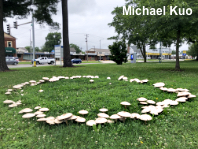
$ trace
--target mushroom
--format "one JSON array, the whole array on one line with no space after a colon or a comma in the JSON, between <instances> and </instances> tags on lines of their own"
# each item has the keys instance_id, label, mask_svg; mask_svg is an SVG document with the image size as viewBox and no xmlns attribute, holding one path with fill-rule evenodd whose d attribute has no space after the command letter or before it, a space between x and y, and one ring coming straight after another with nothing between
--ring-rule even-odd
<instances>
[{"instance_id":1,"label":"mushroom","mask_svg":"<svg viewBox=\"0 0 198 149\"><path fill-rule=\"evenodd\" d=\"M39 106L37 106L33 109L40 109L42 107Z\"/></svg>"},{"instance_id":2,"label":"mushroom","mask_svg":"<svg viewBox=\"0 0 198 149\"><path fill-rule=\"evenodd\" d=\"M147 98L141 97L137 99L138 101L142 102L146 102L148 100L146 99Z\"/></svg>"},{"instance_id":3,"label":"mushroom","mask_svg":"<svg viewBox=\"0 0 198 149\"><path fill-rule=\"evenodd\" d=\"M39 118L43 118L47 115L43 114L39 114L35 117Z\"/></svg>"},{"instance_id":4,"label":"mushroom","mask_svg":"<svg viewBox=\"0 0 198 149\"><path fill-rule=\"evenodd\" d=\"M179 88L175 89L179 92L189 92L189 90L187 89Z\"/></svg>"},{"instance_id":5,"label":"mushroom","mask_svg":"<svg viewBox=\"0 0 198 149\"><path fill-rule=\"evenodd\" d=\"M108 115L104 113L98 113L97 116L103 118L109 118L109 115Z\"/></svg>"},{"instance_id":6,"label":"mushroom","mask_svg":"<svg viewBox=\"0 0 198 149\"><path fill-rule=\"evenodd\" d=\"M49 81L49 78L47 77L42 77L43 80L48 81Z\"/></svg>"},{"instance_id":7,"label":"mushroom","mask_svg":"<svg viewBox=\"0 0 198 149\"><path fill-rule=\"evenodd\" d=\"M46 112L44 111L49 111L49 109L47 108L40 108L39 111Z\"/></svg>"},{"instance_id":8,"label":"mushroom","mask_svg":"<svg viewBox=\"0 0 198 149\"><path fill-rule=\"evenodd\" d=\"M114 119L117 123L117 119L121 118L118 114L114 114L110 116L110 119Z\"/></svg>"},{"instance_id":9,"label":"mushroom","mask_svg":"<svg viewBox=\"0 0 198 149\"><path fill-rule=\"evenodd\" d=\"M95 80L90 80L91 83L95 82L93 81Z\"/></svg>"},{"instance_id":10,"label":"mushroom","mask_svg":"<svg viewBox=\"0 0 198 149\"><path fill-rule=\"evenodd\" d=\"M107 122L107 119L105 118L96 118L95 123L98 124L103 124Z\"/></svg>"},{"instance_id":11,"label":"mushroom","mask_svg":"<svg viewBox=\"0 0 198 149\"><path fill-rule=\"evenodd\" d=\"M99 78L99 76L95 76L95 78Z\"/></svg>"},{"instance_id":12,"label":"mushroom","mask_svg":"<svg viewBox=\"0 0 198 149\"><path fill-rule=\"evenodd\" d=\"M128 81L128 78L126 77L121 78L125 81Z\"/></svg>"},{"instance_id":13,"label":"mushroom","mask_svg":"<svg viewBox=\"0 0 198 149\"><path fill-rule=\"evenodd\" d=\"M64 120L68 126L68 124L67 120L69 120L70 116L71 118L73 114L71 113L67 113L62 115L56 118L59 120Z\"/></svg>"},{"instance_id":14,"label":"mushroom","mask_svg":"<svg viewBox=\"0 0 198 149\"><path fill-rule=\"evenodd\" d=\"M125 122L125 120L127 117L131 117L131 114L129 112L121 111L122 112L118 112L117 114L122 117L123 117L123 121Z\"/></svg>"},{"instance_id":15,"label":"mushroom","mask_svg":"<svg viewBox=\"0 0 198 149\"><path fill-rule=\"evenodd\" d=\"M87 127L88 126L92 126L97 124L96 123L94 120L90 120L86 122Z\"/></svg>"},{"instance_id":16,"label":"mushroom","mask_svg":"<svg viewBox=\"0 0 198 149\"><path fill-rule=\"evenodd\" d=\"M39 80L40 83L44 83L46 81L42 80Z\"/></svg>"},{"instance_id":17,"label":"mushroom","mask_svg":"<svg viewBox=\"0 0 198 149\"><path fill-rule=\"evenodd\" d=\"M45 121L46 123L47 118L41 118L37 119L37 121Z\"/></svg>"},{"instance_id":18,"label":"mushroom","mask_svg":"<svg viewBox=\"0 0 198 149\"><path fill-rule=\"evenodd\" d=\"M152 117L151 116L147 114L142 114L144 115L140 115L140 120L147 121L153 120L152 119Z\"/></svg>"},{"instance_id":19,"label":"mushroom","mask_svg":"<svg viewBox=\"0 0 198 149\"><path fill-rule=\"evenodd\" d=\"M130 81L131 83L135 81L134 79L130 79Z\"/></svg>"},{"instance_id":20,"label":"mushroom","mask_svg":"<svg viewBox=\"0 0 198 149\"><path fill-rule=\"evenodd\" d=\"M42 88L41 90L40 88L39 92L43 92Z\"/></svg>"},{"instance_id":21,"label":"mushroom","mask_svg":"<svg viewBox=\"0 0 198 149\"><path fill-rule=\"evenodd\" d=\"M67 120L73 120L77 119L77 116L73 115Z\"/></svg>"},{"instance_id":22,"label":"mushroom","mask_svg":"<svg viewBox=\"0 0 198 149\"><path fill-rule=\"evenodd\" d=\"M172 101L171 100L170 105L177 105L180 104L176 101Z\"/></svg>"},{"instance_id":23,"label":"mushroom","mask_svg":"<svg viewBox=\"0 0 198 149\"><path fill-rule=\"evenodd\" d=\"M156 105L158 106L162 106L166 103L162 102L157 102Z\"/></svg>"},{"instance_id":24,"label":"mushroom","mask_svg":"<svg viewBox=\"0 0 198 149\"><path fill-rule=\"evenodd\" d=\"M146 113L150 112L150 108L149 107L144 109L140 112L142 113Z\"/></svg>"},{"instance_id":25,"label":"mushroom","mask_svg":"<svg viewBox=\"0 0 198 149\"><path fill-rule=\"evenodd\" d=\"M104 108L98 110L101 112L105 112L104 113L108 111L108 109Z\"/></svg>"},{"instance_id":26,"label":"mushroom","mask_svg":"<svg viewBox=\"0 0 198 149\"><path fill-rule=\"evenodd\" d=\"M107 123L111 124L109 123L113 123L115 122L111 120L107 120Z\"/></svg>"},{"instance_id":27,"label":"mushroom","mask_svg":"<svg viewBox=\"0 0 198 149\"><path fill-rule=\"evenodd\" d=\"M178 98L174 101L181 102L187 102L185 101L189 98L183 97L179 97L181 98Z\"/></svg>"},{"instance_id":28,"label":"mushroom","mask_svg":"<svg viewBox=\"0 0 198 149\"><path fill-rule=\"evenodd\" d=\"M65 79L69 79L69 77L65 77Z\"/></svg>"},{"instance_id":29,"label":"mushroom","mask_svg":"<svg viewBox=\"0 0 198 149\"><path fill-rule=\"evenodd\" d=\"M165 86L165 84L161 82L153 84L155 88L156 87L161 87Z\"/></svg>"},{"instance_id":30,"label":"mushroom","mask_svg":"<svg viewBox=\"0 0 198 149\"><path fill-rule=\"evenodd\" d=\"M15 103L14 103L10 105L8 106L10 107L15 107L19 106Z\"/></svg>"},{"instance_id":31,"label":"mushroom","mask_svg":"<svg viewBox=\"0 0 198 149\"><path fill-rule=\"evenodd\" d=\"M195 95L189 94L187 98L195 98L197 96Z\"/></svg>"},{"instance_id":32,"label":"mushroom","mask_svg":"<svg viewBox=\"0 0 198 149\"><path fill-rule=\"evenodd\" d=\"M55 119L49 119L47 118L46 122L51 125L54 125L55 123Z\"/></svg>"},{"instance_id":33,"label":"mushroom","mask_svg":"<svg viewBox=\"0 0 198 149\"><path fill-rule=\"evenodd\" d=\"M15 102L11 100L6 100L2 102L6 104L11 104Z\"/></svg>"},{"instance_id":34,"label":"mushroom","mask_svg":"<svg viewBox=\"0 0 198 149\"><path fill-rule=\"evenodd\" d=\"M176 92L176 89L170 88L169 89L168 87L167 92Z\"/></svg>"},{"instance_id":35,"label":"mushroom","mask_svg":"<svg viewBox=\"0 0 198 149\"><path fill-rule=\"evenodd\" d=\"M9 92L13 91L13 89L8 89L7 92Z\"/></svg>"},{"instance_id":36,"label":"mushroom","mask_svg":"<svg viewBox=\"0 0 198 149\"><path fill-rule=\"evenodd\" d=\"M61 121L57 119L56 119L53 121L57 124L59 124L63 122L64 121Z\"/></svg>"},{"instance_id":37,"label":"mushroom","mask_svg":"<svg viewBox=\"0 0 198 149\"><path fill-rule=\"evenodd\" d=\"M120 76L118 79L119 81L123 79L124 77L124 75Z\"/></svg>"},{"instance_id":38,"label":"mushroom","mask_svg":"<svg viewBox=\"0 0 198 149\"><path fill-rule=\"evenodd\" d=\"M7 92L4 94L9 95L11 94L11 92Z\"/></svg>"},{"instance_id":39,"label":"mushroom","mask_svg":"<svg viewBox=\"0 0 198 149\"><path fill-rule=\"evenodd\" d=\"M169 90L167 89L169 88L161 87L160 86L160 90L165 91Z\"/></svg>"},{"instance_id":40,"label":"mushroom","mask_svg":"<svg viewBox=\"0 0 198 149\"><path fill-rule=\"evenodd\" d=\"M130 118L134 119L133 118L139 119L140 117L141 116L137 113L132 113L130 117Z\"/></svg>"},{"instance_id":41,"label":"mushroom","mask_svg":"<svg viewBox=\"0 0 198 149\"><path fill-rule=\"evenodd\" d=\"M43 112L39 111L38 111L33 114L38 115L43 114Z\"/></svg>"},{"instance_id":42,"label":"mushroom","mask_svg":"<svg viewBox=\"0 0 198 149\"><path fill-rule=\"evenodd\" d=\"M31 118L35 116L35 114L33 113L29 113L25 114L21 117L24 118Z\"/></svg>"},{"instance_id":43,"label":"mushroom","mask_svg":"<svg viewBox=\"0 0 198 149\"><path fill-rule=\"evenodd\" d=\"M86 121L86 119L82 117L79 117L74 121L82 123Z\"/></svg>"},{"instance_id":44,"label":"mushroom","mask_svg":"<svg viewBox=\"0 0 198 149\"><path fill-rule=\"evenodd\" d=\"M32 84L36 84L36 82L37 81L33 80L28 81Z\"/></svg>"},{"instance_id":45,"label":"mushroom","mask_svg":"<svg viewBox=\"0 0 198 149\"><path fill-rule=\"evenodd\" d=\"M84 110L80 110L78 113L84 116L86 114L88 114L88 111Z\"/></svg>"},{"instance_id":46,"label":"mushroom","mask_svg":"<svg viewBox=\"0 0 198 149\"><path fill-rule=\"evenodd\" d=\"M33 110L29 108L26 108L24 109L20 111L19 110L19 114L24 113L28 113L33 111Z\"/></svg>"},{"instance_id":47,"label":"mushroom","mask_svg":"<svg viewBox=\"0 0 198 149\"><path fill-rule=\"evenodd\" d=\"M126 106L130 106L131 104L129 102L125 101L121 102L120 104L125 106L126 109Z\"/></svg>"},{"instance_id":48,"label":"mushroom","mask_svg":"<svg viewBox=\"0 0 198 149\"><path fill-rule=\"evenodd\" d=\"M179 92L177 95L177 97L185 97L190 95L190 93L188 92Z\"/></svg>"},{"instance_id":49,"label":"mushroom","mask_svg":"<svg viewBox=\"0 0 198 149\"><path fill-rule=\"evenodd\" d=\"M140 102L140 104L145 105L149 104L146 102Z\"/></svg>"},{"instance_id":50,"label":"mushroom","mask_svg":"<svg viewBox=\"0 0 198 149\"><path fill-rule=\"evenodd\" d=\"M141 81L143 82L141 83L146 83L150 80L146 79Z\"/></svg>"},{"instance_id":51,"label":"mushroom","mask_svg":"<svg viewBox=\"0 0 198 149\"><path fill-rule=\"evenodd\" d=\"M147 100L146 102L150 104L155 104L155 101L151 100Z\"/></svg>"},{"instance_id":52,"label":"mushroom","mask_svg":"<svg viewBox=\"0 0 198 149\"><path fill-rule=\"evenodd\" d=\"M107 77L107 79L112 79L109 77Z\"/></svg>"},{"instance_id":53,"label":"mushroom","mask_svg":"<svg viewBox=\"0 0 198 149\"><path fill-rule=\"evenodd\" d=\"M12 87L15 89L21 89L22 86L23 88L23 85L16 85Z\"/></svg>"}]
</instances>

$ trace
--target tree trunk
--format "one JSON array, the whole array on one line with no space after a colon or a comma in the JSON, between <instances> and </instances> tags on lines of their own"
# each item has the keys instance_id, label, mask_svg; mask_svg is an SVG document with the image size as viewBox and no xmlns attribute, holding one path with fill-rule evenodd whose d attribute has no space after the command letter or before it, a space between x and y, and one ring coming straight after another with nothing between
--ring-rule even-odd
<instances>
[{"instance_id":1,"label":"tree trunk","mask_svg":"<svg viewBox=\"0 0 198 149\"><path fill-rule=\"evenodd\" d=\"M69 40L68 25L68 0L62 0L62 11L63 27L62 25L63 29L63 58L64 62L63 67L71 67L73 66L71 60L70 51Z\"/></svg>"},{"instance_id":2,"label":"tree trunk","mask_svg":"<svg viewBox=\"0 0 198 149\"><path fill-rule=\"evenodd\" d=\"M0 0L0 71L5 71L10 69L7 67L7 65L5 59L5 47L4 36L3 21L3 0Z\"/></svg>"},{"instance_id":3,"label":"tree trunk","mask_svg":"<svg viewBox=\"0 0 198 149\"><path fill-rule=\"evenodd\" d=\"M181 33L179 28L177 32L177 37L176 50L176 63L175 70L180 70L179 57L179 45L180 39L180 35Z\"/></svg>"},{"instance_id":4,"label":"tree trunk","mask_svg":"<svg viewBox=\"0 0 198 149\"><path fill-rule=\"evenodd\" d=\"M146 49L145 45L143 45L143 49L144 59L144 63L146 63Z\"/></svg>"}]
</instances>

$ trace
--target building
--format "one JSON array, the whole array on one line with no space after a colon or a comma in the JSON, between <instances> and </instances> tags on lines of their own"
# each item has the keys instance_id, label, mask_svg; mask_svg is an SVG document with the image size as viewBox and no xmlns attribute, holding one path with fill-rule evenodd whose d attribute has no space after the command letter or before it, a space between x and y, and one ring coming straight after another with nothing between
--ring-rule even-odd
<instances>
[{"instance_id":1,"label":"building","mask_svg":"<svg viewBox=\"0 0 198 149\"><path fill-rule=\"evenodd\" d=\"M26 48L22 47L17 47L16 50L17 56L19 59L20 62L21 60L22 62L23 58L24 53L28 53L28 50Z\"/></svg>"},{"instance_id":2,"label":"building","mask_svg":"<svg viewBox=\"0 0 198 149\"><path fill-rule=\"evenodd\" d=\"M12 57L16 57L17 56L16 51L16 38L4 32L4 38L5 44L6 58L7 56Z\"/></svg>"},{"instance_id":3,"label":"building","mask_svg":"<svg viewBox=\"0 0 198 149\"><path fill-rule=\"evenodd\" d=\"M88 60L109 60L110 58L109 57L111 54L109 49L103 49L91 48L90 50L86 51L85 56L85 60L87 60L87 56L88 56Z\"/></svg>"}]
</instances>

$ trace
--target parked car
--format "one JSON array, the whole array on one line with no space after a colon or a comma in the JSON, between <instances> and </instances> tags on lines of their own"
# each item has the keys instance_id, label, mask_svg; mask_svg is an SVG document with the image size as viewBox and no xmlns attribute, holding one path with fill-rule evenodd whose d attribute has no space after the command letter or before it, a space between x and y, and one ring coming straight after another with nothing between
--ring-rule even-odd
<instances>
[{"instance_id":1,"label":"parked car","mask_svg":"<svg viewBox=\"0 0 198 149\"><path fill-rule=\"evenodd\" d=\"M71 62L74 63L78 64L82 63L82 60L80 59L72 59Z\"/></svg>"},{"instance_id":2,"label":"parked car","mask_svg":"<svg viewBox=\"0 0 198 149\"><path fill-rule=\"evenodd\" d=\"M6 57L6 64L9 65L17 65L18 63L18 62L15 58L11 57Z\"/></svg>"},{"instance_id":3,"label":"parked car","mask_svg":"<svg viewBox=\"0 0 198 149\"><path fill-rule=\"evenodd\" d=\"M52 66L55 62L55 59L53 58L44 57L40 57L36 59L35 60L37 65L40 64L46 64L44 63L52 64ZM32 63L33 65L33 61L32 59Z\"/></svg>"},{"instance_id":4,"label":"parked car","mask_svg":"<svg viewBox=\"0 0 198 149\"><path fill-rule=\"evenodd\" d=\"M14 57L16 61L20 62L19 61L19 58L18 57Z\"/></svg>"}]
</instances>

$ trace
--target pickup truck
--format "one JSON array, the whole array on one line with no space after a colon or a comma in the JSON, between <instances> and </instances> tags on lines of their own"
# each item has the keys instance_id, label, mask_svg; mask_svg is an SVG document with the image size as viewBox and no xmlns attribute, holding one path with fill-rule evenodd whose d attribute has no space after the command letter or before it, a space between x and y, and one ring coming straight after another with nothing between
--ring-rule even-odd
<instances>
[{"instance_id":1,"label":"pickup truck","mask_svg":"<svg viewBox=\"0 0 198 149\"><path fill-rule=\"evenodd\" d=\"M52 64L52 66L55 62L55 59L53 58L44 57L40 57L36 59L35 60L37 65L40 64L46 64L44 63ZM32 59L32 63L33 65L33 61Z\"/></svg>"}]
</instances>

